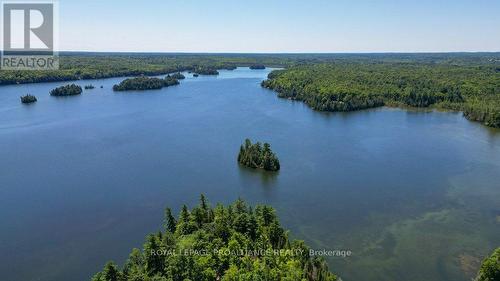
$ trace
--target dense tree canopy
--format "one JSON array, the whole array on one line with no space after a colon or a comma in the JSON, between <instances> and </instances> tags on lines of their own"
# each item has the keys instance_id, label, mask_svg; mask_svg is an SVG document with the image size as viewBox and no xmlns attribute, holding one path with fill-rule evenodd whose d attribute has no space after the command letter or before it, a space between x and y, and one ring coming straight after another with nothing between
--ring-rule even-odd
<instances>
[{"instance_id":1,"label":"dense tree canopy","mask_svg":"<svg viewBox=\"0 0 500 281\"><path fill-rule=\"evenodd\" d=\"M216 280L253 280L324 281L337 280L336 276L329 272L326 263L320 258L311 256L308 248L302 241L290 240L287 232L281 226L273 208L266 206L257 206L254 210L241 199L228 206L218 205L213 209L202 194L198 206L190 210L184 204L177 219L173 216L170 207L165 210L164 231L148 235L142 251L135 248L122 268L109 261L102 271L93 276L92 281L126 281L153 280L170 281L201 280L205 281Z\"/></svg>"},{"instance_id":2,"label":"dense tree canopy","mask_svg":"<svg viewBox=\"0 0 500 281\"><path fill-rule=\"evenodd\" d=\"M218 75L219 73L216 68L208 66L197 66L195 67L194 67L193 71L195 74L204 75Z\"/></svg>"},{"instance_id":3,"label":"dense tree canopy","mask_svg":"<svg viewBox=\"0 0 500 281\"><path fill-rule=\"evenodd\" d=\"M269 144L264 142L263 146L259 141L252 145L251 140L246 139L244 145L240 145L240 150L238 156L238 162L248 167L253 168L258 168L267 170L272 171L276 171L280 169L280 164L277 156L273 153Z\"/></svg>"},{"instance_id":4,"label":"dense tree canopy","mask_svg":"<svg viewBox=\"0 0 500 281\"><path fill-rule=\"evenodd\" d=\"M167 87L179 84L178 80L168 75L165 79L146 77L144 76L139 77L126 79L119 83L113 86L113 91L120 91L141 90L145 90L160 89L164 87Z\"/></svg>"},{"instance_id":5,"label":"dense tree canopy","mask_svg":"<svg viewBox=\"0 0 500 281\"><path fill-rule=\"evenodd\" d=\"M54 89L50 91L50 95L53 96L67 96L78 95L82 93L82 87L75 84L70 84L68 85L62 86Z\"/></svg>"},{"instance_id":6,"label":"dense tree canopy","mask_svg":"<svg viewBox=\"0 0 500 281\"><path fill-rule=\"evenodd\" d=\"M96 53L60 52L60 70L50 71L10 71L0 70L0 85L8 84L74 80L85 79L97 79L110 77L131 76L138 76L142 75L151 76L184 71L193 71L198 66L203 66L215 69L233 69L237 66L265 65L269 67L287 67L295 65L325 63L333 63L350 64L354 63L373 64L397 64L460 67L475 67L482 70L489 69L499 74L500 66L500 53L447 53L425 54L222 54L218 55L204 54L197 54L111 53Z\"/></svg>"},{"instance_id":7,"label":"dense tree canopy","mask_svg":"<svg viewBox=\"0 0 500 281\"><path fill-rule=\"evenodd\" d=\"M185 79L185 77L182 73L178 72L170 75L167 75L167 77L169 77L179 80Z\"/></svg>"},{"instance_id":8,"label":"dense tree canopy","mask_svg":"<svg viewBox=\"0 0 500 281\"><path fill-rule=\"evenodd\" d=\"M500 280L500 247L499 247L488 257L484 259L481 266L477 277L474 281L496 281Z\"/></svg>"},{"instance_id":9,"label":"dense tree canopy","mask_svg":"<svg viewBox=\"0 0 500 281\"><path fill-rule=\"evenodd\" d=\"M268 80L262 82L262 86L277 91L280 97L304 101L308 105L316 110L327 111L350 111L386 105L397 105L417 107L432 107L457 110L462 110L467 118L482 122L486 125L494 127L500 127L500 74L489 67L465 66L441 64L391 63L330 63L324 64L304 65L274 72L269 75Z\"/></svg>"},{"instance_id":10,"label":"dense tree canopy","mask_svg":"<svg viewBox=\"0 0 500 281\"><path fill-rule=\"evenodd\" d=\"M37 98L35 96L28 94L20 97L22 103L29 104L27 103L32 103L37 101Z\"/></svg>"}]
</instances>

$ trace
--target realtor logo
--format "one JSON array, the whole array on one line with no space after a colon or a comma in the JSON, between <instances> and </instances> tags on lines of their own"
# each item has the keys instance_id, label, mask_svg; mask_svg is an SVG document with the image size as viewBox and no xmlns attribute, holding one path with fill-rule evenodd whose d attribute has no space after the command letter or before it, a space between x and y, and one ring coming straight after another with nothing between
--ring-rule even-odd
<instances>
[{"instance_id":1,"label":"realtor logo","mask_svg":"<svg viewBox=\"0 0 500 281\"><path fill-rule=\"evenodd\" d=\"M55 52L56 26L56 17L55 2L50 1L22 2L2 2L2 34L3 44L2 49L1 68L5 70L51 70L58 69L58 59Z\"/></svg>"}]
</instances>

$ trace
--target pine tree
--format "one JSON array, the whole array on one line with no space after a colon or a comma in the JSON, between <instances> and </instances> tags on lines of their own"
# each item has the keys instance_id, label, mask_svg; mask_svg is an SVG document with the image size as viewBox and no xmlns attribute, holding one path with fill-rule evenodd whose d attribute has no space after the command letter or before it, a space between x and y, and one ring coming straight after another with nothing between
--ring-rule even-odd
<instances>
[{"instance_id":1,"label":"pine tree","mask_svg":"<svg viewBox=\"0 0 500 281\"><path fill-rule=\"evenodd\" d=\"M169 232L174 233L176 229L176 222L175 218L172 214L172 213L171 209L167 207L165 210L165 221L164 228Z\"/></svg>"}]
</instances>

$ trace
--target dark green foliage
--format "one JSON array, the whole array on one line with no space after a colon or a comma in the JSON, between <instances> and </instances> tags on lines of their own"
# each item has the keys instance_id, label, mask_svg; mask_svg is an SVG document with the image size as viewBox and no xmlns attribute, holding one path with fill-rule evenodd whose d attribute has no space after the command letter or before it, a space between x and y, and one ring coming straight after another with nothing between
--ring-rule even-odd
<instances>
[{"instance_id":1,"label":"dark green foliage","mask_svg":"<svg viewBox=\"0 0 500 281\"><path fill-rule=\"evenodd\" d=\"M500 248L497 248L490 256L484 259L481 266L477 277L474 281L499 281L500 279Z\"/></svg>"},{"instance_id":2,"label":"dark green foliage","mask_svg":"<svg viewBox=\"0 0 500 281\"><path fill-rule=\"evenodd\" d=\"M269 74L268 79L262 82L262 86L277 91L280 97L303 101L314 109L324 111L350 111L386 105L398 105L416 107L432 107L455 110L462 110L468 119L479 121L489 126L500 127L500 75L488 68L467 65L463 66L443 64L391 63L348 63L338 63L307 65L292 67L286 70L274 71Z\"/></svg>"},{"instance_id":3,"label":"dark green foliage","mask_svg":"<svg viewBox=\"0 0 500 281\"><path fill-rule=\"evenodd\" d=\"M248 66L260 64L270 67L286 67L301 64L312 64L328 62L343 63L361 63L378 64L382 63L403 64L421 64L453 67L474 67L478 70L483 71L487 69L492 72L498 71L500 59L500 53L469 53L403 54L222 54L218 55L202 54L182 54L112 53L95 53L61 52L59 60L60 64L60 70L52 71L8 71L0 70L0 85L22 83L27 83L89 79L95 79L125 76L152 76L183 71L191 71L198 66L204 66L213 69L233 69L237 66Z\"/></svg>"},{"instance_id":4,"label":"dark green foliage","mask_svg":"<svg viewBox=\"0 0 500 281\"><path fill-rule=\"evenodd\" d=\"M165 225L164 227L167 232L171 232L171 233L175 232L177 223L174 217L170 208L166 208L165 211Z\"/></svg>"},{"instance_id":5,"label":"dark green foliage","mask_svg":"<svg viewBox=\"0 0 500 281\"><path fill-rule=\"evenodd\" d=\"M276 171L280 169L280 164L278 159L271 149L269 143L266 143L262 146L260 142L257 142L253 145L250 140L246 138L244 145L240 145L240 150L238 156L238 162L248 167L253 168L257 168L264 169L270 171Z\"/></svg>"},{"instance_id":6,"label":"dark green foliage","mask_svg":"<svg viewBox=\"0 0 500 281\"><path fill-rule=\"evenodd\" d=\"M102 272L100 272L93 277L91 281L119 281L126 280L123 275L118 269L116 265L112 262L107 262Z\"/></svg>"},{"instance_id":7,"label":"dark green foliage","mask_svg":"<svg viewBox=\"0 0 500 281\"><path fill-rule=\"evenodd\" d=\"M93 89L96 87L94 85L90 84L89 85L85 85L84 88L84 89L88 90L86 89Z\"/></svg>"},{"instance_id":8,"label":"dark green foliage","mask_svg":"<svg viewBox=\"0 0 500 281\"><path fill-rule=\"evenodd\" d=\"M82 87L75 84L69 84L71 85L67 85L56 88L50 91L50 95L53 96L67 96L78 95L82 93Z\"/></svg>"},{"instance_id":9,"label":"dark green foliage","mask_svg":"<svg viewBox=\"0 0 500 281\"><path fill-rule=\"evenodd\" d=\"M228 65L223 67L221 68L223 69L230 70L234 70L238 67L235 65Z\"/></svg>"},{"instance_id":10,"label":"dark green foliage","mask_svg":"<svg viewBox=\"0 0 500 281\"><path fill-rule=\"evenodd\" d=\"M217 70L217 69L211 67L205 66L196 66L193 70L193 71L195 74L204 75L218 75L219 73Z\"/></svg>"},{"instance_id":11,"label":"dark green foliage","mask_svg":"<svg viewBox=\"0 0 500 281\"><path fill-rule=\"evenodd\" d=\"M164 83L164 87L167 87L180 84L178 80L177 79L173 77L167 76L166 78L165 76Z\"/></svg>"},{"instance_id":12,"label":"dark green foliage","mask_svg":"<svg viewBox=\"0 0 500 281\"><path fill-rule=\"evenodd\" d=\"M37 101L37 98L35 96L28 94L24 96L21 96L20 98L22 103L26 104L31 103L33 103Z\"/></svg>"},{"instance_id":13,"label":"dark green foliage","mask_svg":"<svg viewBox=\"0 0 500 281\"><path fill-rule=\"evenodd\" d=\"M172 78L179 80L185 79L185 77L182 73L178 72L173 74L167 76L167 77L170 76Z\"/></svg>"},{"instance_id":14,"label":"dark green foliage","mask_svg":"<svg viewBox=\"0 0 500 281\"><path fill-rule=\"evenodd\" d=\"M141 90L146 90L161 89L161 88L179 84L178 80L169 76L164 79L141 76L142 77L130 78L124 80L118 84L113 86L113 91L120 91Z\"/></svg>"},{"instance_id":15,"label":"dark green foliage","mask_svg":"<svg viewBox=\"0 0 500 281\"><path fill-rule=\"evenodd\" d=\"M255 70L260 69L264 69L266 68L265 65L259 64L254 64L256 65L252 65L248 68Z\"/></svg>"},{"instance_id":16,"label":"dark green foliage","mask_svg":"<svg viewBox=\"0 0 500 281\"><path fill-rule=\"evenodd\" d=\"M142 251L134 248L121 271L112 263L107 263L103 270L95 275L91 281L119 281L164 280L178 281L193 280L213 281L247 280L332 281L338 278L329 271L324 260L309 255L309 250L303 241L293 241L289 239L288 234L281 226L273 208L266 206L248 207L244 201L240 199L226 207L219 204L215 208L211 208L203 194L198 206L190 210L184 205L178 218L175 230L168 227L166 231L148 235ZM172 221L170 209L166 208L166 221Z\"/></svg>"}]
</instances>

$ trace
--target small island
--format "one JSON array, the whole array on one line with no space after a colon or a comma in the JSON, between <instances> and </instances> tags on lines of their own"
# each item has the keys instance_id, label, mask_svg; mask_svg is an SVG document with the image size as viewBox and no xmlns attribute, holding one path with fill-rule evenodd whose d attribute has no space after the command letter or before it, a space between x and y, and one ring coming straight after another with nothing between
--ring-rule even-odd
<instances>
[{"instance_id":1,"label":"small island","mask_svg":"<svg viewBox=\"0 0 500 281\"><path fill-rule=\"evenodd\" d=\"M138 90L136 91L149 90L160 89L164 87L167 87L179 84L178 80L169 76L164 79L158 78L153 78L143 76L139 77L126 79L119 83L113 86L113 91L127 91Z\"/></svg>"},{"instance_id":2,"label":"small island","mask_svg":"<svg viewBox=\"0 0 500 281\"><path fill-rule=\"evenodd\" d=\"M35 96L28 94L24 96L22 96L20 98L22 103L25 104L33 103L37 101L37 98Z\"/></svg>"},{"instance_id":3,"label":"small island","mask_svg":"<svg viewBox=\"0 0 500 281\"><path fill-rule=\"evenodd\" d=\"M249 68L253 70L258 70L267 68L264 66L266 65L257 64L253 64L255 65L251 65Z\"/></svg>"},{"instance_id":4,"label":"small island","mask_svg":"<svg viewBox=\"0 0 500 281\"><path fill-rule=\"evenodd\" d=\"M244 145L240 145L240 150L237 158L239 163L243 165L251 168L262 169L269 171L278 171L280 168L280 164L277 156L273 153L271 149L270 144L266 143L262 144L259 142L252 144L251 140L246 139Z\"/></svg>"},{"instance_id":5,"label":"small island","mask_svg":"<svg viewBox=\"0 0 500 281\"><path fill-rule=\"evenodd\" d=\"M176 73L175 73L171 75L167 75L167 77L169 77L179 80L185 79L185 77L182 73L178 72Z\"/></svg>"},{"instance_id":6,"label":"small island","mask_svg":"<svg viewBox=\"0 0 500 281\"><path fill-rule=\"evenodd\" d=\"M84 88L86 90L90 89L94 89L96 87L94 85L90 84L89 85L85 85Z\"/></svg>"},{"instance_id":7,"label":"small island","mask_svg":"<svg viewBox=\"0 0 500 281\"><path fill-rule=\"evenodd\" d=\"M56 88L50 91L50 95L53 96L69 96L78 95L82 93L82 87L75 84L69 84L71 85L67 85Z\"/></svg>"}]
</instances>

